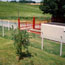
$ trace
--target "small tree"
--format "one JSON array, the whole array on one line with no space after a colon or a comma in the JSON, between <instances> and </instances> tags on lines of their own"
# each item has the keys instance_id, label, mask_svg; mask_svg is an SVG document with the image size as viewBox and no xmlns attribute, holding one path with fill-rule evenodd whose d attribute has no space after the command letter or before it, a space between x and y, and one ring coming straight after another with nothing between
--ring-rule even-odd
<instances>
[{"instance_id":1,"label":"small tree","mask_svg":"<svg viewBox=\"0 0 65 65\"><path fill-rule=\"evenodd\" d=\"M29 33L28 35L27 31L23 30L24 31L16 30L18 31L14 33L14 45L16 48L16 54L20 57L21 56L23 52L22 53L23 47L28 51L25 52L28 52L29 40Z\"/></svg>"},{"instance_id":2,"label":"small tree","mask_svg":"<svg viewBox=\"0 0 65 65\"><path fill-rule=\"evenodd\" d=\"M42 5L41 3L40 8L43 12L44 13L48 13L52 14L52 22L61 22L65 23L65 0L42 0Z\"/></svg>"}]
</instances>

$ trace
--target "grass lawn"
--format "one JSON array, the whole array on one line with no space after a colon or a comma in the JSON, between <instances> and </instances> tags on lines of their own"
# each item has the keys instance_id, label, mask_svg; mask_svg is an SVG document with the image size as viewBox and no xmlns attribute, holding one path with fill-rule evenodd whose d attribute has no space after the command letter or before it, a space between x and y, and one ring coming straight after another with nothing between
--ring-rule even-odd
<instances>
[{"instance_id":1,"label":"grass lawn","mask_svg":"<svg viewBox=\"0 0 65 65\"><path fill-rule=\"evenodd\" d=\"M30 19L32 19L33 16L37 17L36 18L41 20L46 18L47 19L48 19L52 16L49 14L42 14L42 12L39 8L39 4L37 7L37 5L33 5L20 3L14 3L4 2L0 2L0 19L17 19L18 17L18 11L19 9L20 18L23 19L27 19L25 20Z\"/></svg>"},{"instance_id":2,"label":"grass lawn","mask_svg":"<svg viewBox=\"0 0 65 65\"><path fill-rule=\"evenodd\" d=\"M48 40L45 39L44 42L44 50L39 49L41 48L41 39L40 37L39 39L37 34L36 36L30 39L29 53L31 54L31 57L24 57L24 59L22 59L18 62L16 53L15 52L14 44L13 43L14 41L8 38L6 40L6 36L5 38L1 37L0 38L0 65L65 65L65 44L63 44L63 54L61 58L59 55L59 48L60 44L57 42L52 41Z\"/></svg>"}]
</instances>

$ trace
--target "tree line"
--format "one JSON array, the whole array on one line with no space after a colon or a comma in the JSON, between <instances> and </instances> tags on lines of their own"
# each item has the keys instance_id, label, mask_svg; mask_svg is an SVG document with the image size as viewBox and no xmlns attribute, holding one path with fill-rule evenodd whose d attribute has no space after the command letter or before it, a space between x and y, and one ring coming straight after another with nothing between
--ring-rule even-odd
<instances>
[{"instance_id":1,"label":"tree line","mask_svg":"<svg viewBox=\"0 0 65 65\"><path fill-rule=\"evenodd\" d=\"M7 0L7 2L16 2L27 3L37 3L35 1L29 0L18 0L20 1L14 0L10 0L12 1ZM0 0L1 1L3 0Z\"/></svg>"}]
</instances>

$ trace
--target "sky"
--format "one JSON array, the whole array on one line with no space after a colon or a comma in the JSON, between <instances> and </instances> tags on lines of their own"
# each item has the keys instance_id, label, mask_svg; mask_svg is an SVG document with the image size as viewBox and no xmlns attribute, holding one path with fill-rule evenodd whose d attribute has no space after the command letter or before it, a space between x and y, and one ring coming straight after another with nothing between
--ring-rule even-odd
<instances>
[{"instance_id":1,"label":"sky","mask_svg":"<svg viewBox=\"0 0 65 65\"><path fill-rule=\"evenodd\" d=\"M31 0L33 1L40 2L42 0Z\"/></svg>"},{"instance_id":2,"label":"sky","mask_svg":"<svg viewBox=\"0 0 65 65\"><path fill-rule=\"evenodd\" d=\"M31 0L33 1L40 2L42 0ZM1 0L4 1L8 1L6 0ZM10 1L12 0L8 0ZM18 1L19 0L17 0L17 1Z\"/></svg>"}]
</instances>

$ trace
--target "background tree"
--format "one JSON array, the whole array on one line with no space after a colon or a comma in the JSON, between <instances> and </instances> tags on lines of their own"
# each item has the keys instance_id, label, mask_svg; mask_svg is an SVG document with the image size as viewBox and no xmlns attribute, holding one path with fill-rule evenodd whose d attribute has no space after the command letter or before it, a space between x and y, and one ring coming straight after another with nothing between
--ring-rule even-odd
<instances>
[{"instance_id":1,"label":"background tree","mask_svg":"<svg viewBox=\"0 0 65 65\"><path fill-rule=\"evenodd\" d=\"M65 0L42 0L42 5L41 3L40 8L43 12L44 13L48 13L52 14L52 20L51 18L52 22L61 22L65 23Z\"/></svg>"},{"instance_id":2,"label":"background tree","mask_svg":"<svg viewBox=\"0 0 65 65\"><path fill-rule=\"evenodd\" d=\"M16 2L16 0L11 0L11 2Z\"/></svg>"},{"instance_id":3,"label":"background tree","mask_svg":"<svg viewBox=\"0 0 65 65\"><path fill-rule=\"evenodd\" d=\"M19 0L20 3L35 3L35 1L29 0Z\"/></svg>"}]
</instances>

